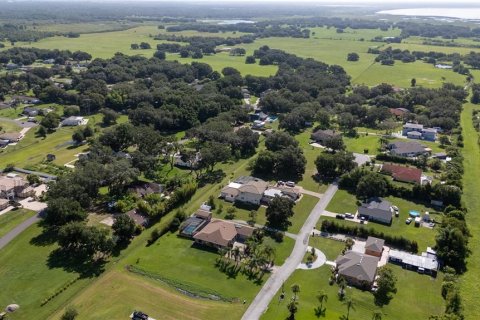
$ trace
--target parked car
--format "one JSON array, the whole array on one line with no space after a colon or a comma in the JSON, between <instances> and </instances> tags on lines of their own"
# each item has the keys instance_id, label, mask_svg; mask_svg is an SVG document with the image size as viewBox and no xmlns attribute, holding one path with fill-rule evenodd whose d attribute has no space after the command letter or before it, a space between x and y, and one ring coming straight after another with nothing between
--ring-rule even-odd
<instances>
[{"instance_id":1,"label":"parked car","mask_svg":"<svg viewBox=\"0 0 480 320\"><path fill-rule=\"evenodd\" d=\"M345 219L345 215L343 214L337 214L336 217L338 219Z\"/></svg>"},{"instance_id":2,"label":"parked car","mask_svg":"<svg viewBox=\"0 0 480 320\"><path fill-rule=\"evenodd\" d=\"M295 187L295 182L291 181L287 181L285 184L289 187Z\"/></svg>"},{"instance_id":3,"label":"parked car","mask_svg":"<svg viewBox=\"0 0 480 320\"><path fill-rule=\"evenodd\" d=\"M391 208L395 211L398 212L399 210L400 209L396 206L392 206Z\"/></svg>"},{"instance_id":4,"label":"parked car","mask_svg":"<svg viewBox=\"0 0 480 320\"><path fill-rule=\"evenodd\" d=\"M411 223L411 222L414 220L410 217L406 219L406 223L407 225Z\"/></svg>"},{"instance_id":5,"label":"parked car","mask_svg":"<svg viewBox=\"0 0 480 320\"><path fill-rule=\"evenodd\" d=\"M350 213L345 213L345 217L349 219L352 219L356 216L354 214Z\"/></svg>"}]
</instances>

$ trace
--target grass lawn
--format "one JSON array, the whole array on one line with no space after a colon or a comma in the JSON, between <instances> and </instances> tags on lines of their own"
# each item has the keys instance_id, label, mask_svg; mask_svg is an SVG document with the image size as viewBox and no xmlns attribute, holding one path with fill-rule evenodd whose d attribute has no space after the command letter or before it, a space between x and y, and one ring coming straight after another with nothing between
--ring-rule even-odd
<instances>
[{"instance_id":1,"label":"grass lawn","mask_svg":"<svg viewBox=\"0 0 480 320\"><path fill-rule=\"evenodd\" d=\"M35 215L36 212L25 209L20 209L16 210L13 210L0 216L0 238L9 232L18 225L29 218Z\"/></svg>"},{"instance_id":2,"label":"grass lawn","mask_svg":"<svg viewBox=\"0 0 480 320\"><path fill-rule=\"evenodd\" d=\"M467 266L468 270L461 279L461 293L463 300L465 319L476 319L480 313L480 305L478 302L478 276L480 273L480 243L479 239L480 231L480 218L477 213L480 212L480 200L478 194L478 183L480 180L480 149L477 142L478 134L475 130L472 123L472 111L479 108L471 104L465 104L464 109L461 115L461 122L464 138L464 147L462 151L464 158L465 173L463 179L464 190L463 199L465 205L469 212L466 217L467 221L472 237L469 241L469 246L472 253L467 262Z\"/></svg>"},{"instance_id":3,"label":"grass lawn","mask_svg":"<svg viewBox=\"0 0 480 320\"><path fill-rule=\"evenodd\" d=\"M286 296L283 301L279 301L280 291L272 300L267 311L261 318L263 320L286 319L288 315L287 305L293 295L290 288L293 284L297 284L301 287L298 297L298 312L295 319L319 319L315 314L315 309L319 306L316 296L322 289L328 294L328 300L324 305L326 309L326 317L322 319L332 320L346 314L346 308L337 297L338 288L336 285L330 286L328 280L331 273L329 265L324 265L318 269L312 270L296 270L284 285ZM404 270L399 266L390 265L398 279L397 284L398 291L389 305L382 307L383 319L394 320L427 319L432 314L440 314L443 309L443 300L440 294L441 288L441 275L436 279L410 271ZM354 288L348 288L347 293L355 302L355 309L350 312L350 320L364 320L371 319L373 311L378 308L374 303L373 295L369 292L365 292Z\"/></svg>"},{"instance_id":4,"label":"grass lawn","mask_svg":"<svg viewBox=\"0 0 480 320\"><path fill-rule=\"evenodd\" d=\"M340 241L336 241L334 240L321 237L310 237L309 240L309 245L314 247L322 251L325 255L327 259L327 260L334 261L345 247L345 243Z\"/></svg>"},{"instance_id":5,"label":"grass lawn","mask_svg":"<svg viewBox=\"0 0 480 320\"><path fill-rule=\"evenodd\" d=\"M377 154L377 151L379 147L379 136L375 135L368 135L362 134L356 138L352 138L344 136L343 138L346 148L346 150L352 152L357 153L364 154L364 150L367 149L368 150L368 154L373 155Z\"/></svg>"},{"instance_id":6,"label":"grass lawn","mask_svg":"<svg viewBox=\"0 0 480 320\"><path fill-rule=\"evenodd\" d=\"M13 108L9 108L1 109L0 112L0 117L14 119L19 118L20 116L19 114L23 109L19 107L18 106L16 110Z\"/></svg>"},{"instance_id":7,"label":"grass lawn","mask_svg":"<svg viewBox=\"0 0 480 320\"><path fill-rule=\"evenodd\" d=\"M429 211L435 219L439 220L439 216L433 213L434 210L422 204L418 204L404 199L393 197L386 197L385 199L398 207L400 213L399 217L393 217L391 226L388 226L372 222L367 223L364 228L373 228L378 231L387 234L407 237L405 238L417 241L419 247L419 251L424 251L429 246L435 246L435 240L436 230L423 227L416 228L412 222L409 226L404 222L409 215L409 210L415 210L422 212ZM338 190L334 197L327 208L328 211L339 213L344 213L348 212L353 213L357 212L356 200L355 196L343 190ZM360 226L356 223L329 217L322 217L322 219L330 219L334 220L338 223L355 226ZM320 228L321 220L318 224L317 228Z\"/></svg>"},{"instance_id":8,"label":"grass lawn","mask_svg":"<svg viewBox=\"0 0 480 320\"><path fill-rule=\"evenodd\" d=\"M0 120L0 128L1 128L0 132L19 132L21 129L21 127L15 123L13 122L8 121Z\"/></svg>"},{"instance_id":9,"label":"grass lawn","mask_svg":"<svg viewBox=\"0 0 480 320\"><path fill-rule=\"evenodd\" d=\"M8 245L0 251L0 288L0 305L5 306L12 303L20 304L21 308L13 314L9 315L9 319L15 320L22 319L45 319L67 299L71 298L76 292L90 280L86 279L79 280L69 287L59 295L42 307L41 302L71 281L78 277L78 273L60 266L61 262L54 259L49 259L49 255L57 246L48 242L40 236L42 229L35 224L22 233Z\"/></svg>"},{"instance_id":10,"label":"grass lawn","mask_svg":"<svg viewBox=\"0 0 480 320\"><path fill-rule=\"evenodd\" d=\"M190 320L207 319L223 319L227 313L231 318L240 319L245 309L244 305L239 303L227 303L196 299L180 294L175 290L157 281L125 272L113 271L106 274L76 297L72 304L80 311L77 320L104 319L126 319L135 310L141 310L156 319L186 319ZM63 311L56 314L52 319L60 319Z\"/></svg>"},{"instance_id":11,"label":"grass lawn","mask_svg":"<svg viewBox=\"0 0 480 320\"><path fill-rule=\"evenodd\" d=\"M292 224L288 229L289 232L294 233L298 233L305 222L310 213L318 202L319 200L318 198L308 195L303 195L302 199L294 206L294 210L295 214L293 216L290 220Z\"/></svg>"}]
</instances>

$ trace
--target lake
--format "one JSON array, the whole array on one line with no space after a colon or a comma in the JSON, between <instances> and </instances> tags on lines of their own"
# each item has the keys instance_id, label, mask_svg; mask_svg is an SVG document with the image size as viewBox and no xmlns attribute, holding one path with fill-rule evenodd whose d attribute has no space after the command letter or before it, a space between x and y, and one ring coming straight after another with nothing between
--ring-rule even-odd
<instances>
[{"instance_id":1,"label":"lake","mask_svg":"<svg viewBox=\"0 0 480 320\"><path fill-rule=\"evenodd\" d=\"M419 8L405 9L385 10L377 12L377 14L399 15L408 16L436 17L456 18L460 19L475 20L480 20L480 7L476 8Z\"/></svg>"}]
</instances>

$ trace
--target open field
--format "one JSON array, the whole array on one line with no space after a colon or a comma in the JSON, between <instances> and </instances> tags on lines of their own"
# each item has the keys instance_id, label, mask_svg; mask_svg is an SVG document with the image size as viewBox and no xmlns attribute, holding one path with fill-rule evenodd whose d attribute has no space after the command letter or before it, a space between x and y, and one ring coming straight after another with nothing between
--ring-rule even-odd
<instances>
[{"instance_id":1,"label":"open field","mask_svg":"<svg viewBox=\"0 0 480 320\"><path fill-rule=\"evenodd\" d=\"M364 226L367 229L372 228L377 231L392 235L403 236L408 239L417 241L420 252L426 250L427 246L431 247L435 245L435 240L436 230L423 227L415 227L413 223L408 226L405 222L410 210L416 210L422 213L428 211L432 214L434 210L422 204L412 202L404 199L393 197L384 198L399 208L399 217L393 217L392 224L389 226L371 222ZM329 211L339 213L355 213L357 210L356 200L355 196L343 190L338 190L332 201L326 209ZM342 224L353 226L360 226L358 223L327 217L322 217L322 219L330 219ZM432 218L439 220L438 216L433 213ZM319 229L321 225L321 220L316 227Z\"/></svg>"},{"instance_id":2,"label":"open field","mask_svg":"<svg viewBox=\"0 0 480 320\"><path fill-rule=\"evenodd\" d=\"M227 303L196 299L182 295L173 289L157 281L120 271L113 271L106 274L76 297L72 303L80 312L78 319L127 319L133 310L140 310L157 319L187 319L191 320L210 319L224 319L226 314L233 318L239 319L244 311L244 306L239 303ZM59 312L52 319L60 319L63 313Z\"/></svg>"},{"instance_id":3,"label":"open field","mask_svg":"<svg viewBox=\"0 0 480 320\"><path fill-rule=\"evenodd\" d=\"M21 130L20 126L13 122L2 120L0 120L0 128L1 128L0 132L17 132Z\"/></svg>"},{"instance_id":4,"label":"open field","mask_svg":"<svg viewBox=\"0 0 480 320\"><path fill-rule=\"evenodd\" d=\"M298 284L300 288L297 319L318 319L314 311L319 305L316 296L322 289L328 294L328 300L324 305L326 309L326 315L325 319L330 320L337 319L346 313L346 308L337 297L338 288L336 285L330 286L328 280L331 273L329 265L324 265L318 269L312 270L297 270L285 283L286 298L282 301L279 300L280 291L272 300L267 311L261 319L286 319L288 315L287 304L292 296L290 288L293 283ZM398 279L397 284L398 291L389 305L383 307L384 319L398 320L425 319L432 314L440 314L443 309L443 301L440 294L441 286L441 275L436 279L389 264ZM377 309L373 301L373 297L371 293L353 288L347 288L347 295L354 299L356 308L350 312L350 320L362 320L371 319L373 311ZM327 258L338 255L343 247L343 243L321 238L316 238L317 246L322 249L327 248Z\"/></svg>"},{"instance_id":5,"label":"open field","mask_svg":"<svg viewBox=\"0 0 480 320\"><path fill-rule=\"evenodd\" d=\"M0 305L5 306L12 303L20 304L21 308L9 317L14 320L21 319L46 319L62 302L72 297L82 285L86 285L87 279L79 280L69 287L59 295L42 307L41 302L63 287L69 282L74 280L80 275L73 270L75 266L63 266L58 257L48 255L57 247L41 235L42 230L38 225L34 225L25 231L0 251L0 288Z\"/></svg>"},{"instance_id":6,"label":"open field","mask_svg":"<svg viewBox=\"0 0 480 320\"><path fill-rule=\"evenodd\" d=\"M477 139L478 135L473 126L472 121L472 111L479 108L471 104L465 104L464 109L461 115L461 123L465 139L463 151L465 171L466 173L463 178L463 200L468 212L466 219L472 236L469 240L469 246L472 253L470 257L467 261L467 272L461 279L461 293L463 300L466 319L476 319L480 313L480 306L478 302L478 276L480 273L480 244L479 240L480 228L480 200L478 194L478 181L480 181L480 150Z\"/></svg>"},{"instance_id":7,"label":"open field","mask_svg":"<svg viewBox=\"0 0 480 320\"><path fill-rule=\"evenodd\" d=\"M18 225L29 218L35 215L36 212L24 209L19 209L17 210L13 210L0 216L0 238L9 232Z\"/></svg>"},{"instance_id":8,"label":"open field","mask_svg":"<svg viewBox=\"0 0 480 320\"><path fill-rule=\"evenodd\" d=\"M346 148L346 150L351 152L363 154L365 150L368 150L368 154L373 155L377 154L378 148L380 147L379 140L379 136L375 135L371 135L360 134L360 137L352 138L344 136L343 138Z\"/></svg>"}]
</instances>

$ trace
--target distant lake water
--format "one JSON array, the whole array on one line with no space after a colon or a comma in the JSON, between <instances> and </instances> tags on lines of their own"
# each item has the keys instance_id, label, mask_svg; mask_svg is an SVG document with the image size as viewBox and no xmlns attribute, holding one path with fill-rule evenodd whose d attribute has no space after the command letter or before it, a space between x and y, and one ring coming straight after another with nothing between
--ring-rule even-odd
<instances>
[{"instance_id":1,"label":"distant lake water","mask_svg":"<svg viewBox=\"0 0 480 320\"><path fill-rule=\"evenodd\" d=\"M420 8L404 9L386 10L377 12L377 14L402 15L407 16L439 17L454 18L472 20L480 20L480 7L476 8Z\"/></svg>"}]
</instances>

